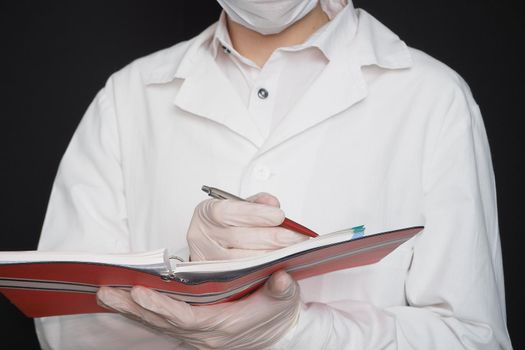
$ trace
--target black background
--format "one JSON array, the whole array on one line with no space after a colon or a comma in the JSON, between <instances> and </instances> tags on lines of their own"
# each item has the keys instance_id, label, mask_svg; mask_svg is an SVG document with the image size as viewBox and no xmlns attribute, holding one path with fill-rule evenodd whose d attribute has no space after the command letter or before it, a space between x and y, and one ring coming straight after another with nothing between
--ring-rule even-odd
<instances>
[{"instance_id":1,"label":"black background","mask_svg":"<svg viewBox=\"0 0 525 350\"><path fill-rule=\"evenodd\" d=\"M59 161L79 121L88 105L109 76L132 60L194 36L218 18L220 9L215 1L121 0L35 1L0 1L0 54L1 176L1 217L0 250L28 250L36 248L51 186ZM522 15L516 1L507 0L489 1L457 0L362 0L354 2L378 18L411 46L421 49L449 65L463 76L469 84L482 110L492 150L498 190L498 201L506 283L508 325L514 347L518 349L525 345L520 319L521 313L525 311L523 299L525 292L520 263L523 211L523 116L524 48ZM0 341L3 348L38 349L31 320L27 319L5 300L0 299Z\"/></svg>"}]
</instances>

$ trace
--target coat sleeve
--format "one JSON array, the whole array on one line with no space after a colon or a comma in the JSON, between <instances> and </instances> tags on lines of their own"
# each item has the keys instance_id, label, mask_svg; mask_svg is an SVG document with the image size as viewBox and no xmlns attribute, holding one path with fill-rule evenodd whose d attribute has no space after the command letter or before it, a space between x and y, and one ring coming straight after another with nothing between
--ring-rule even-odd
<instances>
[{"instance_id":1,"label":"coat sleeve","mask_svg":"<svg viewBox=\"0 0 525 350\"><path fill-rule=\"evenodd\" d=\"M76 131L62 160L54 183L39 245L39 250L63 250L109 252L116 253L130 251L130 243L120 146L119 128L111 95L112 87L111 79L107 85L97 96L88 109ZM143 349L151 346L157 349L171 349L177 344L175 340L149 330L120 316L108 314L93 314L43 318L34 320L42 349Z\"/></svg>"},{"instance_id":2,"label":"coat sleeve","mask_svg":"<svg viewBox=\"0 0 525 350\"><path fill-rule=\"evenodd\" d=\"M129 238L120 150L118 128L111 100L108 95L109 86L100 91L82 119L62 159L54 182L38 249L43 250L75 250L109 252L129 252Z\"/></svg>"},{"instance_id":3,"label":"coat sleeve","mask_svg":"<svg viewBox=\"0 0 525 350\"><path fill-rule=\"evenodd\" d=\"M275 347L286 349L462 349L511 349L511 345L506 327L503 275L497 216L495 185L488 142L479 109L462 79L455 91L443 107L444 112L437 141L431 151L426 152L422 165L424 231L414 243L412 261L405 279L406 305L381 309L367 303L347 300L331 304L311 303L304 305L297 326Z\"/></svg>"}]
</instances>

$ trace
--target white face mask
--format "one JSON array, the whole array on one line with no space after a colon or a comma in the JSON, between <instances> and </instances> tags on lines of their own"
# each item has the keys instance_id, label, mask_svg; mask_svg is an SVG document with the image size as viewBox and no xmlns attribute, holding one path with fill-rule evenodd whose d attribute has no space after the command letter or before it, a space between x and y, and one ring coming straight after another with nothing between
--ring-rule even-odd
<instances>
[{"instance_id":1,"label":"white face mask","mask_svg":"<svg viewBox=\"0 0 525 350\"><path fill-rule=\"evenodd\" d=\"M230 19L246 27L264 35L280 33L287 28L304 17L315 8L319 0L217 0L226 12Z\"/></svg>"}]
</instances>

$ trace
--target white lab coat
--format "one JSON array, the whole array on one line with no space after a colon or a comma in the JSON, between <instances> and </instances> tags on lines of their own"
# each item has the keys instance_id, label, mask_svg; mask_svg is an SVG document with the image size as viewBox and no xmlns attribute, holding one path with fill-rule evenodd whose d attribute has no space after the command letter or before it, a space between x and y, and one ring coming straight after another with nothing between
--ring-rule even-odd
<instances>
[{"instance_id":1,"label":"white lab coat","mask_svg":"<svg viewBox=\"0 0 525 350\"><path fill-rule=\"evenodd\" d=\"M207 197L199 190L203 184L219 187L244 197L264 190L277 195L287 216L323 233L364 224L369 232L424 224L424 232L375 265L332 273L300 281L304 306L298 324L276 347L291 349L511 349L506 326L503 281L494 178L486 135L479 109L464 81L454 71L419 51L411 49L365 11L358 11L359 22L356 36L346 44L273 133L264 140L230 83L203 48L211 40L213 26L192 40L138 60L113 75L88 109L61 163L51 197L39 249L114 252L140 251L168 247L175 252L186 251L186 231L195 206ZM177 341L117 315L103 314L48 318L35 321L43 349L161 349L184 348Z\"/></svg>"}]
</instances>

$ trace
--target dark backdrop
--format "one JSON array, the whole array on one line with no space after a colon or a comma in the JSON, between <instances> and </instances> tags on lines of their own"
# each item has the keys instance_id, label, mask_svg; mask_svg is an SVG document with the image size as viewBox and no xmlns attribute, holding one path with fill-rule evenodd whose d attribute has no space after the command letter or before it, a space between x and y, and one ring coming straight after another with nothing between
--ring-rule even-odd
<instances>
[{"instance_id":1,"label":"dark backdrop","mask_svg":"<svg viewBox=\"0 0 525 350\"><path fill-rule=\"evenodd\" d=\"M36 248L51 186L60 159L76 126L88 105L110 74L134 59L194 36L218 18L220 9L215 1L122 0L32 1L0 1L0 67L1 193L1 217L0 250L28 250ZM522 16L515 1L507 0L489 1L477 0L356 0L355 5L365 8L398 34L411 46L421 49L446 63L461 74L469 83L482 110L492 150L497 180L500 223L506 278L508 324L515 349L525 345L525 340L520 328L520 314L525 310L522 296L525 292L518 260L520 254L523 187L522 124L524 46ZM0 340L5 348L32 349L37 347L31 320L25 318L5 300L0 299Z\"/></svg>"}]
</instances>

